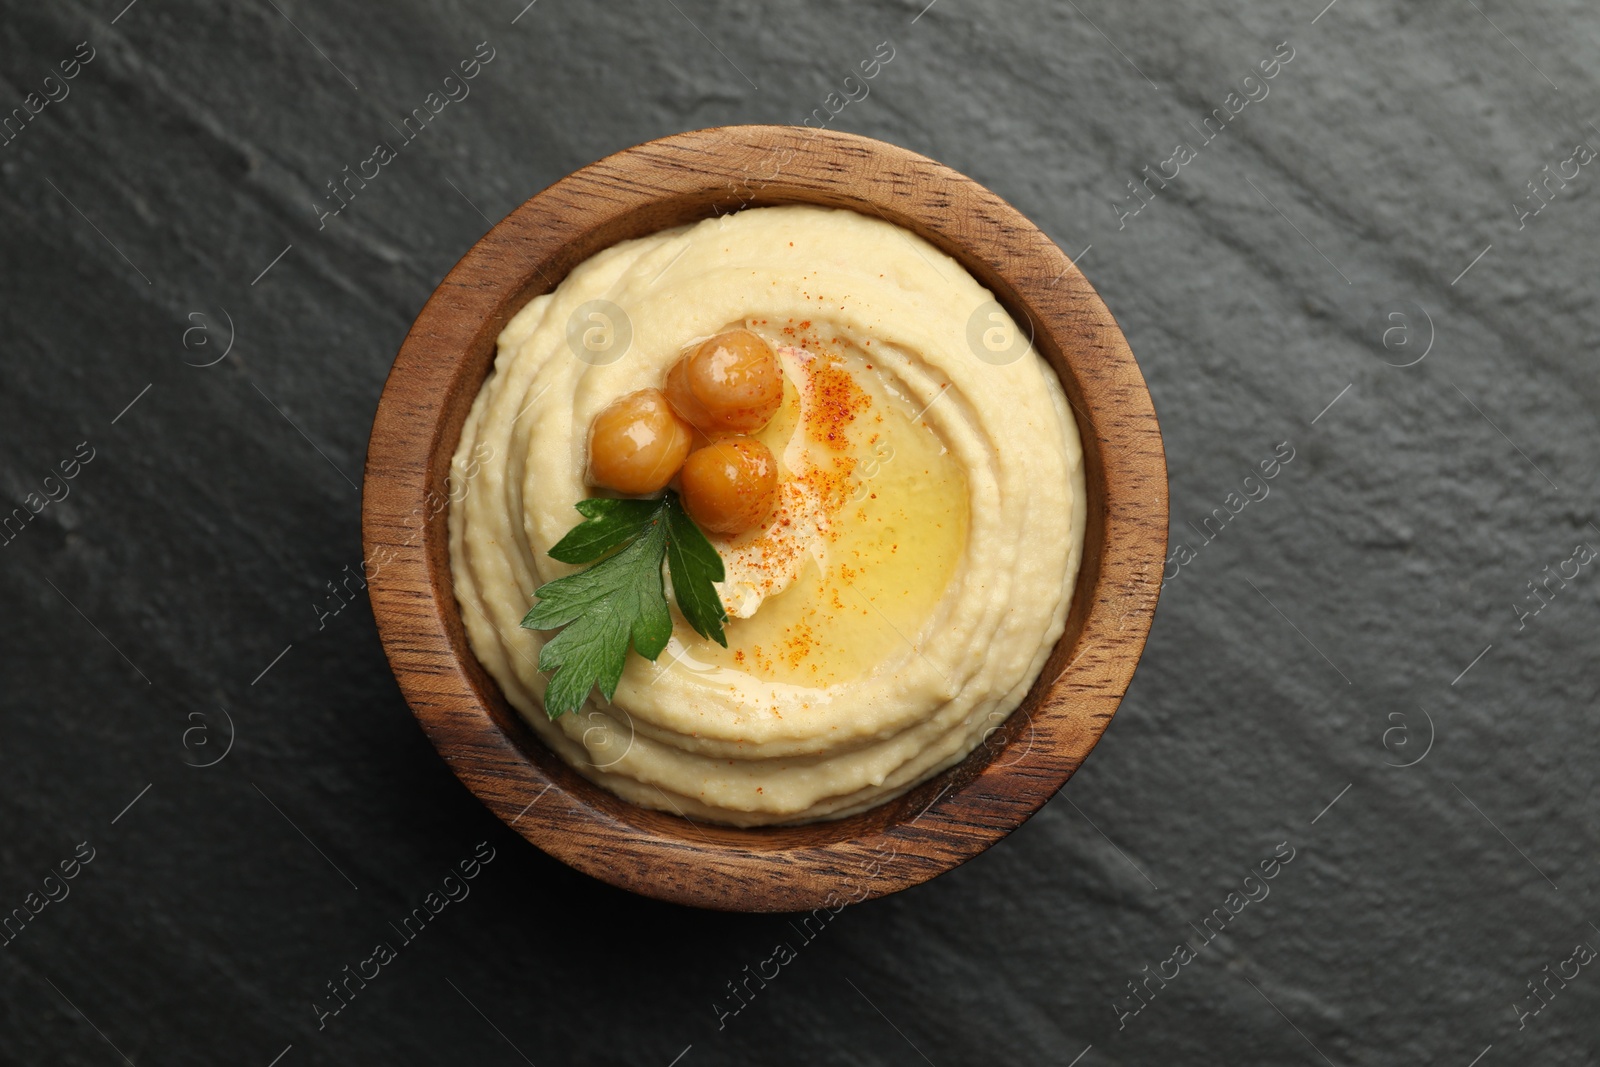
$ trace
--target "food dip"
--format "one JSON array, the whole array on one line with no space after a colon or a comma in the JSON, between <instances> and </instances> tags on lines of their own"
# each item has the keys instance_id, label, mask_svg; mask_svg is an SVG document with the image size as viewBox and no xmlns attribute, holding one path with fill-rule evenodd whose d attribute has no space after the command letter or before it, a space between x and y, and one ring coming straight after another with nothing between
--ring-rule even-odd
<instances>
[{"instance_id":1,"label":"food dip","mask_svg":"<svg viewBox=\"0 0 1600 1067\"><path fill-rule=\"evenodd\" d=\"M953 259L908 230L846 210L789 205L752 209L620 243L583 262L551 293L533 298L500 333L494 367L466 418L452 470L449 552L456 596L473 653L544 742L588 779L638 805L735 826L804 822L855 813L894 797L964 758L1021 703L1063 631L1082 552L1086 501L1080 440L1058 379L984 287ZM587 427L616 398L659 384L688 346L735 327L753 331L769 344L783 367L783 406L757 434L779 464L778 508L767 526L713 542L725 564L726 648L692 630L674 608L674 636L655 662L631 651L611 703L593 691L581 711L551 720L541 705L540 648L554 635L520 627L541 584L582 569L552 560L547 551L581 520L573 504L598 492L585 482Z\"/></svg>"}]
</instances>

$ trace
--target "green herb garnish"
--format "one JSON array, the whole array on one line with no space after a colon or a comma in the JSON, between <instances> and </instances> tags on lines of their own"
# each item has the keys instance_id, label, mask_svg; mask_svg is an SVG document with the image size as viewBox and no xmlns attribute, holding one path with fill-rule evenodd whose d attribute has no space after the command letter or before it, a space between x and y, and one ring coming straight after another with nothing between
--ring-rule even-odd
<instances>
[{"instance_id":1,"label":"green herb garnish","mask_svg":"<svg viewBox=\"0 0 1600 1067\"><path fill-rule=\"evenodd\" d=\"M540 650L539 669L551 675L543 703L552 721L566 712L577 712L596 684L608 703L614 695L630 647L649 660L657 660L673 633L662 574L663 561L668 565L679 610L696 631L726 647L726 611L713 584L726 575L720 555L684 510L676 493L669 489L659 500L589 498L575 504L584 519L549 550L551 558L570 564L597 562L580 572L544 584L535 591L538 601L521 622L524 628L543 630L565 627Z\"/></svg>"}]
</instances>

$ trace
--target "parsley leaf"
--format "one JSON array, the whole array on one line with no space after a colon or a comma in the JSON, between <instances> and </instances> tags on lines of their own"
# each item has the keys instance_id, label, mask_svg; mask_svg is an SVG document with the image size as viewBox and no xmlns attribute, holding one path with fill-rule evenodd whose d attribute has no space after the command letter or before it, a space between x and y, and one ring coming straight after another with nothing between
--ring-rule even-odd
<instances>
[{"instance_id":1,"label":"parsley leaf","mask_svg":"<svg viewBox=\"0 0 1600 1067\"><path fill-rule=\"evenodd\" d=\"M540 650L539 669L551 674L543 700L550 719L579 710L596 684L608 703L613 697L626 661L629 646L653 662L665 648L673 632L662 574L663 561L668 565L680 611L696 631L727 646L723 628L728 616L713 584L726 574L720 556L682 507L676 493L668 490L660 500L586 499L575 506L585 519L549 550L554 559L573 564L599 560L587 569L542 585L535 592L537 602L520 623L525 628L544 630L565 627Z\"/></svg>"},{"instance_id":2,"label":"parsley leaf","mask_svg":"<svg viewBox=\"0 0 1600 1067\"><path fill-rule=\"evenodd\" d=\"M661 572L666 546L666 526L655 520L623 550L584 571L545 584L536 591L539 601L521 622L524 627L538 629L566 627L541 649L539 670L553 673L545 694L546 713L553 719L568 711L577 712L596 683L607 702L612 698L624 666L630 641L640 654L654 660L667 645L672 629Z\"/></svg>"},{"instance_id":3,"label":"parsley leaf","mask_svg":"<svg viewBox=\"0 0 1600 1067\"><path fill-rule=\"evenodd\" d=\"M662 502L653 500L590 498L578 502L575 507L587 520L570 530L550 551L549 555L560 562L575 564L591 562L610 550L635 538L655 518Z\"/></svg>"},{"instance_id":4,"label":"parsley leaf","mask_svg":"<svg viewBox=\"0 0 1600 1067\"><path fill-rule=\"evenodd\" d=\"M667 531L667 551L675 598L684 617L696 631L728 647L723 627L729 617L712 583L724 580L725 570L721 557L684 509L676 494L669 491L662 502Z\"/></svg>"}]
</instances>

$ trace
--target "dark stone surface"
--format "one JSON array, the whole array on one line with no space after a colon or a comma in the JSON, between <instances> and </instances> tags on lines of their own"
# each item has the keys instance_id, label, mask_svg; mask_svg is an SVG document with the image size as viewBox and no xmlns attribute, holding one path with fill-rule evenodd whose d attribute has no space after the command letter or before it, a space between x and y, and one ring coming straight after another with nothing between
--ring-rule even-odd
<instances>
[{"instance_id":1,"label":"dark stone surface","mask_svg":"<svg viewBox=\"0 0 1600 1067\"><path fill-rule=\"evenodd\" d=\"M6 3L0 107L14 108L86 39L96 56L0 153L1 494L9 511L87 441L94 459L0 552L5 680L0 737L0 908L18 908L83 841L94 858L0 953L0 1061L31 1064L670 1063L993 1064L1581 1064L1600 1059L1600 975L1587 966L1519 1029L1530 981L1585 942L1599 947L1594 641L1600 578L1592 564L1520 624L1532 581L1600 538L1595 514L1598 166L1589 163L1520 229L1514 202L1596 130L1600 15L1579 0L1390 5L1369 0L1112 4L893 3L750 6L704 0L600 5L512 0L378 4ZM328 583L359 562L357 483L370 421L392 354L430 290L487 224L571 169L654 135L731 122L799 122L885 39L895 57L833 124L929 154L997 189L1077 257L1120 321L1148 377L1170 450L1174 538L1195 552L1165 588L1145 661L1104 743L1064 792L1007 842L930 885L841 913L809 944L786 918L703 914L638 899L583 878L523 844L458 785L418 731L388 671L364 600L318 623ZM494 861L323 1030L311 1005L343 967L359 961L481 841ZM371 150L483 40L496 58L342 213L318 229L319 189ZM1295 858L1121 1030L1116 1004L1284 841ZM1209 544L1196 528L1283 441L1295 457ZM1295 55L1209 144L1195 128L1284 40ZM1127 184L1183 141L1197 156L1119 229ZM716 1005L784 940L799 956L719 1031Z\"/></svg>"}]
</instances>

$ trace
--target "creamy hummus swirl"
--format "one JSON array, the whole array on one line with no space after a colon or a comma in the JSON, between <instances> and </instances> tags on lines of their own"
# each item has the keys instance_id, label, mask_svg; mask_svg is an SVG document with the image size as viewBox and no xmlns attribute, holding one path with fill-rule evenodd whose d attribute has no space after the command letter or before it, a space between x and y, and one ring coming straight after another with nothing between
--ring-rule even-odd
<instances>
[{"instance_id":1,"label":"creamy hummus swirl","mask_svg":"<svg viewBox=\"0 0 1600 1067\"><path fill-rule=\"evenodd\" d=\"M845 210L795 206L752 209L622 243L590 257L551 293L531 300L501 332L494 368L469 411L453 465L449 522L452 576L473 652L542 739L582 774L632 803L736 826L800 822L849 814L881 803L962 759L1022 701L1063 629L1081 556L1085 508L1080 441L1059 382L988 293L954 260L903 228ZM550 722L540 703L546 680L536 667L545 634L519 627L541 584L579 569L552 561L547 550L580 520L572 505L585 496L586 429L598 411L623 394L659 384L689 342L741 325L767 335L782 355L790 390L803 401L811 365L848 373L865 396L848 410L854 449L875 448L873 462L803 447L804 419L774 448L792 472L819 458L852 469L851 505L789 533L806 552L809 585L788 566L762 602L744 584L724 591L754 615L730 622L728 651L708 644L674 612L675 638L655 663L632 652L611 705L592 692L583 711ZM849 538L852 524L872 525L870 551ZM750 546L726 545L725 559L762 558ZM796 498L795 515L818 504Z\"/></svg>"}]
</instances>

